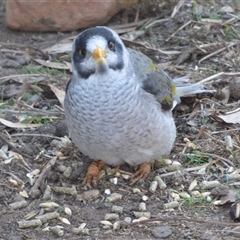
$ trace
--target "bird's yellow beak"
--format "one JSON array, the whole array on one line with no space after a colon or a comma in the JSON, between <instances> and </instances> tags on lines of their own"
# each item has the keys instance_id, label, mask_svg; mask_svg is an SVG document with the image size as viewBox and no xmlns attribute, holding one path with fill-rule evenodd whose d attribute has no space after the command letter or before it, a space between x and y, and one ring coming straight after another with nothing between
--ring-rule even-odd
<instances>
[{"instance_id":1,"label":"bird's yellow beak","mask_svg":"<svg viewBox=\"0 0 240 240\"><path fill-rule=\"evenodd\" d=\"M92 56L94 59L95 60L98 62L103 62L105 61L106 53L104 50L98 47L97 47L92 54Z\"/></svg>"}]
</instances>

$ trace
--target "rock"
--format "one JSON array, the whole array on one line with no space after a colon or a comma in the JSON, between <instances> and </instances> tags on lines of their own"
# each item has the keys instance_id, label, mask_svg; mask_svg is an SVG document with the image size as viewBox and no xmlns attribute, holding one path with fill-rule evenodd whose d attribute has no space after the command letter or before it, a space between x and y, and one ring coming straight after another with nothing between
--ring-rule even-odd
<instances>
[{"instance_id":1,"label":"rock","mask_svg":"<svg viewBox=\"0 0 240 240\"><path fill-rule=\"evenodd\" d=\"M6 23L8 27L16 30L31 31L70 31L97 25L102 25L108 21L113 15L122 10L130 7L139 0L127 0L97 1L93 0L85 1L53 1L51 0L35 1L7 0L6 7Z\"/></svg>"},{"instance_id":2,"label":"rock","mask_svg":"<svg viewBox=\"0 0 240 240\"><path fill-rule=\"evenodd\" d=\"M215 197L218 197L225 196L229 193L229 189L228 187L224 185L219 185L221 186L216 187L211 190L211 195Z\"/></svg>"},{"instance_id":3,"label":"rock","mask_svg":"<svg viewBox=\"0 0 240 240\"><path fill-rule=\"evenodd\" d=\"M240 77L234 77L234 78L230 80L229 85L230 95L237 100L239 100L240 98Z\"/></svg>"},{"instance_id":4,"label":"rock","mask_svg":"<svg viewBox=\"0 0 240 240\"><path fill-rule=\"evenodd\" d=\"M153 236L156 238L166 238L172 234L172 231L169 226L161 226L159 227L155 227L152 231Z\"/></svg>"}]
</instances>

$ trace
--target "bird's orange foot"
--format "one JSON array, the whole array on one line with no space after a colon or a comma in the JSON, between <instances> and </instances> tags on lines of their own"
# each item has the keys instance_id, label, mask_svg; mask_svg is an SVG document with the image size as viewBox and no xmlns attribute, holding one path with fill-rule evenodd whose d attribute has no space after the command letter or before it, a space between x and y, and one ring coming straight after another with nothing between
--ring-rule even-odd
<instances>
[{"instance_id":1,"label":"bird's orange foot","mask_svg":"<svg viewBox=\"0 0 240 240\"><path fill-rule=\"evenodd\" d=\"M105 164L103 161L99 160L97 161L95 161L90 164L87 171L86 176L84 179L83 184L89 187L91 187L91 185L95 187L97 186L97 185L99 174L100 171Z\"/></svg>"},{"instance_id":2,"label":"bird's orange foot","mask_svg":"<svg viewBox=\"0 0 240 240\"><path fill-rule=\"evenodd\" d=\"M141 180L139 181L144 181L150 172L151 170L151 163L144 163L140 166L139 170L136 171L131 177L130 184L128 185L132 185L134 184L138 181Z\"/></svg>"}]
</instances>

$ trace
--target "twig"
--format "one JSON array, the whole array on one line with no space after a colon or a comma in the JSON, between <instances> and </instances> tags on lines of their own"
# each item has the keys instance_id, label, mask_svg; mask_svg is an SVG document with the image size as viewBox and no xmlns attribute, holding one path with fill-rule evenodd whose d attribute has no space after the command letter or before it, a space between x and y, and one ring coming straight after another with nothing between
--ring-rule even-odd
<instances>
[{"instance_id":1,"label":"twig","mask_svg":"<svg viewBox=\"0 0 240 240\"><path fill-rule=\"evenodd\" d=\"M199 152L196 154L191 154L194 155L200 155L209 156L217 159L215 160L214 160L208 163L203 164L203 165L191 168L188 168L184 169L184 171L189 172L199 170L203 168L205 168L209 166L218 162L218 161L222 161L225 165L227 163L232 166L233 166L233 163L231 161L216 154L206 153ZM158 175L161 177L165 177L170 176L177 173L179 171L175 171L171 172Z\"/></svg>"},{"instance_id":2,"label":"twig","mask_svg":"<svg viewBox=\"0 0 240 240\"><path fill-rule=\"evenodd\" d=\"M167 217L157 218L145 220L140 221L132 223L131 225L136 225L150 223L166 221L183 221L194 222L208 224L215 225L228 226L230 227L240 226L240 223L221 222L213 221L202 219L191 218L175 216L171 216L173 217Z\"/></svg>"},{"instance_id":3,"label":"twig","mask_svg":"<svg viewBox=\"0 0 240 240\"><path fill-rule=\"evenodd\" d=\"M223 51L229 48L230 47L232 47L238 44L240 42L234 42L236 43L232 43L227 46L217 50L213 52L202 58L198 61L199 64L205 60L209 59L210 57L214 56Z\"/></svg>"},{"instance_id":4,"label":"twig","mask_svg":"<svg viewBox=\"0 0 240 240\"><path fill-rule=\"evenodd\" d=\"M59 137L57 137L52 135L42 134L34 134L36 133L30 134L22 133L19 133L10 135L12 137L26 136L37 137L46 137L55 139L60 140L62 139Z\"/></svg>"},{"instance_id":5,"label":"twig","mask_svg":"<svg viewBox=\"0 0 240 240\"><path fill-rule=\"evenodd\" d=\"M9 138L7 136L1 133L0 134L0 140L7 144L9 147L19 154L23 156L29 158L33 158L29 155L24 153L13 145L10 141L6 140ZM30 169L31 169L28 165L26 166Z\"/></svg>"},{"instance_id":6,"label":"twig","mask_svg":"<svg viewBox=\"0 0 240 240\"><path fill-rule=\"evenodd\" d=\"M144 27L144 28L148 29L147 28L151 27L155 27L161 24L162 23L169 21L171 18L164 18L166 19L161 19L153 21Z\"/></svg>"},{"instance_id":7,"label":"twig","mask_svg":"<svg viewBox=\"0 0 240 240\"><path fill-rule=\"evenodd\" d=\"M183 5L185 2L185 0L180 0L179 2L178 0L178 4L174 7L173 13L172 11L171 18L172 18L176 15L179 10Z\"/></svg>"},{"instance_id":8,"label":"twig","mask_svg":"<svg viewBox=\"0 0 240 240\"><path fill-rule=\"evenodd\" d=\"M240 129L240 128L234 128L236 129L231 129L219 131L211 132L211 134L218 134L230 132L235 131L239 131Z\"/></svg>"},{"instance_id":9,"label":"twig","mask_svg":"<svg viewBox=\"0 0 240 240\"><path fill-rule=\"evenodd\" d=\"M136 14L135 17L134 22L138 22L139 18L140 8L141 8L141 4L139 4L137 8Z\"/></svg>"},{"instance_id":10,"label":"twig","mask_svg":"<svg viewBox=\"0 0 240 240\"><path fill-rule=\"evenodd\" d=\"M233 161L231 161L216 154L210 153L206 153L198 152L199 155L203 155L208 156L219 159L220 160L224 163L225 162L232 166L233 166L235 165L231 162Z\"/></svg>"},{"instance_id":11,"label":"twig","mask_svg":"<svg viewBox=\"0 0 240 240\"><path fill-rule=\"evenodd\" d=\"M32 77L48 76L48 74L20 74L18 75L12 75L1 77L0 78L1 83L7 82L9 79L13 79L20 78L26 79ZM37 81L36 79L33 81ZM43 80L42 78L41 82ZM22 82L21 80L20 82Z\"/></svg>"},{"instance_id":12,"label":"twig","mask_svg":"<svg viewBox=\"0 0 240 240\"><path fill-rule=\"evenodd\" d=\"M114 29L112 30L114 30L119 33L125 33L127 31L126 28L130 28L134 27L136 28L143 25L144 24L150 20L150 18L149 18L142 20L138 22L133 22L125 24L115 25L111 25L107 27Z\"/></svg>"},{"instance_id":13,"label":"twig","mask_svg":"<svg viewBox=\"0 0 240 240\"><path fill-rule=\"evenodd\" d=\"M47 116L51 116L51 118L56 117L56 118L60 116L62 116L65 114L59 110L60 111L52 111L48 110L50 111L40 110L41 109L37 110L34 109L32 110L21 111L17 110L19 111L5 109L5 110L2 111L3 113L8 114L13 114L18 115L22 114L24 115L28 115L32 116L32 115L36 116L40 116L44 115L46 118L46 114Z\"/></svg>"},{"instance_id":14,"label":"twig","mask_svg":"<svg viewBox=\"0 0 240 240\"><path fill-rule=\"evenodd\" d=\"M202 168L206 168L211 165L216 163L220 160L218 159L211 162L207 163L206 163L200 166L189 168L183 169L183 171L190 172L202 169ZM173 175L177 173L179 171L172 171L174 172L170 172L158 175L161 177L165 177Z\"/></svg>"},{"instance_id":15,"label":"twig","mask_svg":"<svg viewBox=\"0 0 240 240\"><path fill-rule=\"evenodd\" d=\"M40 191L40 186L47 176L47 175L55 164L57 157L53 157L46 165L39 176L35 183L31 189L29 193L29 196L33 198L35 198L39 196L41 192Z\"/></svg>"},{"instance_id":16,"label":"twig","mask_svg":"<svg viewBox=\"0 0 240 240\"><path fill-rule=\"evenodd\" d=\"M205 131L204 134L208 136L210 138L214 140L214 141L224 145L225 147L225 142L215 138ZM240 150L240 147L238 145L234 144L233 145L234 147ZM224 132L226 132L225 130Z\"/></svg>"},{"instance_id":17,"label":"twig","mask_svg":"<svg viewBox=\"0 0 240 240\"><path fill-rule=\"evenodd\" d=\"M178 30L171 34L169 38L167 40L166 38L166 43L168 41L177 33L187 26L192 23L192 20L189 21L180 27Z\"/></svg>"},{"instance_id":18,"label":"twig","mask_svg":"<svg viewBox=\"0 0 240 240\"><path fill-rule=\"evenodd\" d=\"M231 73L221 72L216 74L215 74L204 79L198 82L200 84L206 83L207 82L217 77L224 75L229 76L233 76L240 75L240 72Z\"/></svg>"},{"instance_id":19,"label":"twig","mask_svg":"<svg viewBox=\"0 0 240 240\"><path fill-rule=\"evenodd\" d=\"M23 185L24 185L24 182L14 174L10 172L3 172L6 174L10 176L15 180Z\"/></svg>"},{"instance_id":20,"label":"twig","mask_svg":"<svg viewBox=\"0 0 240 240\"><path fill-rule=\"evenodd\" d=\"M155 52L159 52L161 54L172 55L179 54L182 52L178 51L165 51L158 48L153 48L145 46L145 45L138 42L135 42L125 38L121 38L124 43L125 44L129 46L132 45L132 46L141 47Z\"/></svg>"}]
</instances>

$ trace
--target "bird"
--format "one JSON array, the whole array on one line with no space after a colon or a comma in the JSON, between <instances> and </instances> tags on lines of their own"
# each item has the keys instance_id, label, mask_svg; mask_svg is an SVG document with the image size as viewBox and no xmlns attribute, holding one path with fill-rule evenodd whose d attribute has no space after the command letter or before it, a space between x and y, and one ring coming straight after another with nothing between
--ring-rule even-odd
<instances>
[{"instance_id":1,"label":"bird","mask_svg":"<svg viewBox=\"0 0 240 240\"><path fill-rule=\"evenodd\" d=\"M117 33L113 30L104 26L96 26L85 30L78 35L73 42L71 55L72 75L67 85L64 103L64 107L68 131L73 142L82 153L93 160L89 167L83 183L87 185L97 186L99 172L104 165L118 166L127 163L133 166L140 166L138 170L131 175L130 186L139 181L145 181L151 169L151 162L171 153L176 136L176 128L172 112L174 105L180 102L181 96L205 91L200 84L184 84L184 78L173 79L148 57L139 51L126 47Z\"/></svg>"}]
</instances>

